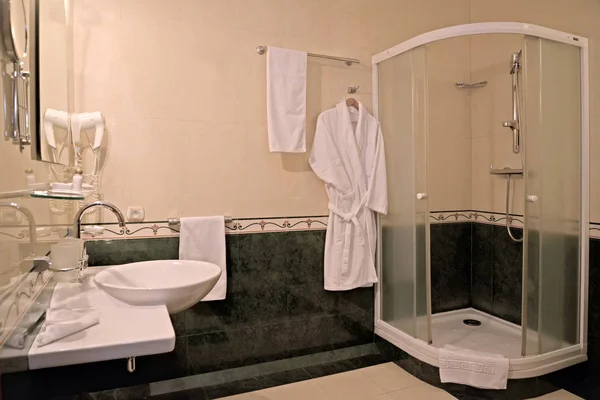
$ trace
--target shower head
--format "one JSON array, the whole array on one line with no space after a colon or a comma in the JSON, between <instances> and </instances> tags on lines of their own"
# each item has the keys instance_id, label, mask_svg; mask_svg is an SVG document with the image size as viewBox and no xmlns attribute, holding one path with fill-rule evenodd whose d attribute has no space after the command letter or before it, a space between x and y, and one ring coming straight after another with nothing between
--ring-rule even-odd
<instances>
[{"instance_id":1,"label":"shower head","mask_svg":"<svg viewBox=\"0 0 600 400\"><path fill-rule=\"evenodd\" d=\"M511 57L510 68L511 66L510 74L514 74L514 73L518 72L519 69L521 64L520 63L521 56L522 52L522 50L521 50L517 53L513 53Z\"/></svg>"}]
</instances>

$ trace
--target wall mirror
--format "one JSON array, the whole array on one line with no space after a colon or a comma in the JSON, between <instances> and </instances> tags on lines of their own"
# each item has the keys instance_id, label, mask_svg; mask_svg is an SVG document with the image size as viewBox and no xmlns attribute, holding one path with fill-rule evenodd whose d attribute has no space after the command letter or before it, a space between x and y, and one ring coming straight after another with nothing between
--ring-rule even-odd
<instances>
[{"instance_id":1,"label":"wall mirror","mask_svg":"<svg viewBox=\"0 0 600 400\"><path fill-rule=\"evenodd\" d=\"M4 112L4 139L18 145L22 152L31 144L31 159L68 165L69 155L69 86L69 56L70 30L69 17L69 1L61 0L1 0L1 27L3 52L2 67L2 81Z\"/></svg>"},{"instance_id":2,"label":"wall mirror","mask_svg":"<svg viewBox=\"0 0 600 400\"><path fill-rule=\"evenodd\" d=\"M3 0L1 6L2 16L0 20L1 26L3 51L2 68L2 76L4 111L4 136L6 140L11 140L23 150L25 145L30 144L30 139L28 105L28 97L29 75L27 60L29 32L26 5L25 0Z\"/></svg>"}]
</instances>

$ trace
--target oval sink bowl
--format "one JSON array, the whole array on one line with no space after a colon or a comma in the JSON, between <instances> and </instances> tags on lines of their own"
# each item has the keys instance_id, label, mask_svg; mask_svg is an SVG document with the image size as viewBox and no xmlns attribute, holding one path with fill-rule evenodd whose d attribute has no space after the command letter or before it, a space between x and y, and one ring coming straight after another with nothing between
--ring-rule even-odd
<instances>
[{"instance_id":1,"label":"oval sink bowl","mask_svg":"<svg viewBox=\"0 0 600 400\"><path fill-rule=\"evenodd\" d=\"M126 264L112 267L98 273L94 279L98 287L113 297L131 305L142 306L148 306L165 305L171 314L187 309L201 300L210 292L217 282L221 274L221 268L215 264L199 261L167 260L159 260Z\"/></svg>"}]
</instances>

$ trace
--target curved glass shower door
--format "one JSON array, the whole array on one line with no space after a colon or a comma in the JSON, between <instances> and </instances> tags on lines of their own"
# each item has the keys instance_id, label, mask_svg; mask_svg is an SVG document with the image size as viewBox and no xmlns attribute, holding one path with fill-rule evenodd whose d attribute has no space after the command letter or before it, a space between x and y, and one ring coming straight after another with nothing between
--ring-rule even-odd
<instances>
[{"instance_id":1,"label":"curved glass shower door","mask_svg":"<svg viewBox=\"0 0 600 400\"><path fill-rule=\"evenodd\" d=\"M540 38L526 37L524 41L524 89L525 190L526 194L523 287L523 328L522 355L542 354L579 343L581 276L580 246L581 228L582 181L580 51L577 47Z\"/></svg>"},{"instance_id":2,"label":"curved glass shower door","mask_svg":"<svg viewBox=\"0 0 600 400\"><path fill-rule=\"evenodd\" d=\"M431 323L429 241L429 217L427 187L428 161L426 106L426 84L427 64L425 47L419 47L379 63L379 82L384 83L379 85L379 116L385 137L387 166L389 206L388 215L382 217L382 235L381 286L380 307L382 320L407 334L431 343Z\"/></svg>"}]
</instances>

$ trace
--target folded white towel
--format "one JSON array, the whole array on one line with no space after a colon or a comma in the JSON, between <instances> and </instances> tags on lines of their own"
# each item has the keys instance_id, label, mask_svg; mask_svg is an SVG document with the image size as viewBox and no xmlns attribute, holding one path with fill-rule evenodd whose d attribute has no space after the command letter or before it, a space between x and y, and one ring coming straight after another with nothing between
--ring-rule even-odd
<instances>
[{"instance_id":1,"label":"folded white towel","mask_svg":"<svg viewBox=\"0 0 600 400\"><path fill-rule=\"evenodd\" d=\"M85 309L93 308L92 307L89 293L81 292L81 293L70 296L72 297L62 298L56 295L53 296L50 303L50 308L53 309L86 310ZM67 285L67 284L60 283L60 284Z\"/></svg>"},{"instance_id":2,"label":"folded white towel","mask_svg":"<svg viewBox=\"0 0 600 400\"><path fill-rule=\"evenodd\" d=\"M439 352L440 376L442 383L450 382L468 385L484 389L506 389L507 385L509 366L509 360L503 356L495 354L480 352L468 349L460 348L446 344Z\"/></svg>"},{"instance_id":3,"label":"folded white towel","mask_svg":"<svg viewBox=\"0 0 600 400\"><path fill-rule=\"evenodd\" d=\"M269 147L271 152L283 152L300 153L306 151L306 98L307 76L307 53L298 51L273 47L269 47L267 58L267 108Z\"/></svg>"},{"instance_id":4,"label":"folded white towel","mask_svg":"<svg viewBox=\"0 0 600 400\"><path fill-rule=\"evenodd\" d=\"M43 328L36 338L38 347L41 347L68 336L86 329L99 323L99 318L98 313L95 309L79 310L76 311L62 308L55 309L49 308L46 313L46 320Z\"/></svg>"},{"instance_id":5,"label":"folded white towel","mask_svg":"<svg viewBox=\"0 0 600 400\"><path fill-rule=\"evenodd\" d=\"M203 301L223 300L226 296L227 286L225 232L225 221L223 216L215 216L213 217L203 217L181 218L179 256L179 260L189 260L204 261L212 263L220 267L222 271L221 275L215 286L208 295L204 297Z\"/></svg>"}]
</instances>

